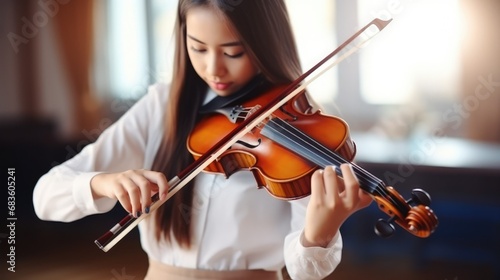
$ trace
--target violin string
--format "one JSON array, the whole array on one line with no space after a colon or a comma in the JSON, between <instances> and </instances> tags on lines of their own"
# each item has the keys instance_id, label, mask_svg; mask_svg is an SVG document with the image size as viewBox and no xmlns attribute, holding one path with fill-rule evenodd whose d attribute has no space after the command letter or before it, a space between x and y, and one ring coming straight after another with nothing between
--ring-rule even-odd
<instances>
[{"instance_id":1,"label":"violin string","mask_svg":"<svg viewBox=\"0 0 500 280\"><path fill-rule=\"evenodd\" d=\"M395 207L403 213L407 212L407 208L398 201L392 197L385 187L385 183L381 180L372 174L355 164L346 160L342 157L329 149L309 136L287 122L275 117L270 121L288 134L281 133L275 128L271 127L275 133L281 134L287 140L295 143L299 149L303 149L314 154L314 149L318 152L317 156L323 155L327 163L335 162L339 167L341 163L350 163L355 171L357 171L358 178L372 184L373 190L377 192L380 195L389 199ZM304 145L293 140L290 136L294 137L306 145Z\"/></svg>"},{"instance_id":2,"label":"violin string","mask_svg":"<svg viewBox=\"0 0 500 280\"><path fill-rule=\"evenodd\" d=\"M275 118L270 121L281 129L279 130L271 125L265 125L276 134L280 135L289 141L293 142L300 149L302 149L307 152L312 152L312 154L318 156L314 163L325 166L334 162L338 166L343 163L347 163L349 162L328 149L301 131L282 120L278 118ZM396 206L397 204L387 192L382 181L353 163L351 164L356 171L361 180L371 183L372 187L371 191L376 192L380 195L389 198ZM299 143L291 138L293 137L300 140L303 144ZM324 158L321 158L321 154Z\"/></svg>"},{"instance_id":3,"label":"violin string","mask_svg":"<svg viewBox=\"0 0 500 280\"><path fill-rule=\"evenodd\" d=\"M276 119L271 121L284 131L292 135L305 142L310 148L309 150L305 146L300 144L293 140L288 136L271 126L270 127L274 132L279 134L283 136L286 140L294 142L297 146L297 148L302 149L307 152L312 152L313 156L316 149L321 154L327 158L325 163L318 162L318 165L325 167L327 164L336 163L338 167L342 163L347 163L347 161L334 153L313 139L303 133L299 130L285 122L281 120L279 121L284 125L281 125L275 121ZM386 190L382 181L360 168L353 164L353 169L357 170L358 179L364 181L368 181L368 185L370 182L376 186L369 190L370 193L375 194L375 193L391 201L392 204L404 213L406 208L398 204L398 202L394 200ZM295 131L296 131L300 134L305 136L305 138L310 140L318 145L317 147L298 136L288 129L290 127ZM318 150L318 147L322 147L325 151ZM364 183L362 186L367 187ZM312 160L314 163L314 159L309 159ZM309 156L305 156L306 158Z\"/></svg>"},{"instance_id":4,"label":"violin string","mask_svg":"<svg viewBox=\"0 0 500 280\"><path fill-rule=\"evenodd\" d=\"M294 128L285 122L278 123L276 118L270 121L280 129L280 131L271 125L267 125L276 135L280 135L289 142L291 142L300 150L307 151L307 158L313 161L313 163L320 165L323 168L332 163L338 166L343 163L347 163L347 161L342 159L342 158L327 154L326 151L321 151L318 147L320 144L315 141L316 146L311 143L315 139L312 139L306 135L301 132L299 133L303 135L297 135L297 132L291 131L289 127ZM366 174L360 174L362 178L360 178L369 182L377 184L380 182L375 182L373 178L369 178ZM302 140L300 144L297 140L293 140L292 137L296 139Z\"/></svg>"}]
</instances>

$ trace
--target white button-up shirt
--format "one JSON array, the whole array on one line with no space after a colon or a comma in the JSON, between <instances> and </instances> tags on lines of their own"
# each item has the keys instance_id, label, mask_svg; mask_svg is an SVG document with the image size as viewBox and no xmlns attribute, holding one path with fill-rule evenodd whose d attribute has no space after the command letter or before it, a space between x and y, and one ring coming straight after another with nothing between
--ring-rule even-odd
<instances>
[{"instance_id":1,"label":"white button-up shirt","mask_svg":"<svg viewBox=\"0 0 500 280\"><path fill-rule=\"evenodd\" d=\"M340 261L342 244L339 232L326 248L302 246L301 241L308 198L291 201L283 201L273 197L264 189L258 189L251 171L240 171L227 178L221 175L202 173L197 176L195 180L193 204L191 209L178 209L186 214L186 222L192 223L193 236L191 249L187 250L175 243L157 242L152 229L152 219L144 219L139 225L142 246L149 258L171 265L189 268L224 270L251 269L280 270L285 264L292 279L322 279L333 271ZM119 172L131 169L150 169L161 141L164 129L163 124L164 111L168 98L168 85L157 84L150 87L148 93L135 104L119 120L104 131L95 143L89 144L76 156L60 165L53 168L38 181L33 196L35 210L40 219L70 222L82 218L88 215L108 212L115 206L117 201L109 198L93 199L90 187L90 179L99 172Z\"/></svg>"}]
</instances>

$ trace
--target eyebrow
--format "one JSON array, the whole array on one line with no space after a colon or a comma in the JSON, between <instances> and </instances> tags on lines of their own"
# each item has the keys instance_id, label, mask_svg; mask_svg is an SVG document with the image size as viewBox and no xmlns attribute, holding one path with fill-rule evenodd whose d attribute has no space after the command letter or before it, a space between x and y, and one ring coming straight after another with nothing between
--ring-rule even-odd
<instances>
[{"instance_id":1,"label":"eyebrow","mask_svg":"<svg viewBox=\"0 0 500 280\"><path fill-rule=\"evenodd\" d=\"M240 46L242 45L241 42L237 41L233 41L235 42L230 42L221 44L220 46ZM188 34L187 37L188 37L193 40L201 44L207 45L206 44L206 43Z\"/></svg>"}]
</instances>

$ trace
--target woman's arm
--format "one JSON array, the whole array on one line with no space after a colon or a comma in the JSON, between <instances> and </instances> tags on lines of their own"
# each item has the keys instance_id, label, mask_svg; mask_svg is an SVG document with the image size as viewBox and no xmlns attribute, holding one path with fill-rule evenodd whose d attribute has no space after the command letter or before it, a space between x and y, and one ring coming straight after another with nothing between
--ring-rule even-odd
<instances>
[{"instance_id":1,"label":"woman's arm","mask_svg":"<svg viewBox=\"0 0 500 280\"><path fill-rule=\"evenodd\" d=\"M292 233L285 240L285 260L288 271L293 279L321 279L331 274L340 262L341 258L342 241L339 230L344 221L355 212L369 205L372 201L369 195L360 190L358 182L350 166L342 164L341 168L343 179L339 178L332 167L328 167L323 170L316 171L312 177L311 195L308 200L302 200L292 206Z\"/></svg>"},{"instance_id":2,"label":"woman's arm","mask_svg":"<svg viewBox=\"0 0 500 280\"><path fill-rule=\"evenodd\" d=\"M127 170L149 168L159 143L156 138L161 137L163 129L163 109L165 105L166 93L157 86L150 88L149 92L129 109L120 119L105 130L94 143L88 145L78 154L69 160L53 168L39 179L34 189L33 196L33 201L36 214L40 219L70 222L88 215L106 212L112 209L117 201L117 197L96 192L91 187L91 182L106 173L119 173Z\"/></svg>"}]
</instances>

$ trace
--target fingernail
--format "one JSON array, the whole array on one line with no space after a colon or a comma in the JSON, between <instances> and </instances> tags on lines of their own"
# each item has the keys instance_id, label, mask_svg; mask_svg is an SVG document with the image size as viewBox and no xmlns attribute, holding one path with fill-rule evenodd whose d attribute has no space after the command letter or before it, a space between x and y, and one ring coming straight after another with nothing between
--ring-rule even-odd
<instances>
[{"instance_id":1,"label":"fingernail","mask_svg":"<svg viewBox=\"0 0 500 280\"><path fill-rule=\"evenodd\" d=\"M141 212L139 211L137 211L136 216L136 217L140 217L141 216Z\"/></svg>"},{"instance_id":2,"label":"fingernail","mask_svg":"<svg viewBox=\"0 0 500 280\"><path fill-rule=\"evenodd\" d=\"M150 207L148 205L145 209L145 213L148 214L149 214L150 211Z\"/></svg>"}]
</instances>

